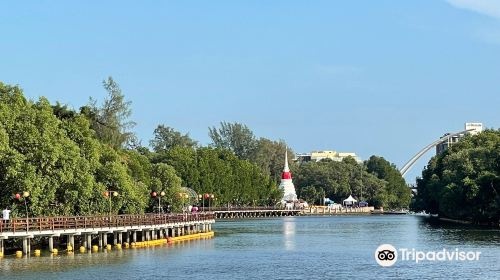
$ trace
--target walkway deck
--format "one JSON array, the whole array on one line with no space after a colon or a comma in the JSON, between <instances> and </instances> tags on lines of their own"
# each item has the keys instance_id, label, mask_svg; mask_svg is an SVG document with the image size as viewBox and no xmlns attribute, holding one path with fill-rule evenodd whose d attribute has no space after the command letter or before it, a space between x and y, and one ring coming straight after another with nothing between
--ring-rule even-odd
<instances>
[{"instance_id":1,"label":"walkway deck","mask_svg":"<svg viewBox=\"0 0 500 280\"><path fill-rule=\"evenodd\" d=\"M49 250L53 251L53 237L67 236L67 242L74 249L74 236L83 236L82 246L91 249L92 243L93 235L98 235L99 247L107 246L107 234L113 234L114 245L123 243L123 238L128 241L136 242L137 238L137 231L141 236L142 241L150 240L154 240L158 238L180 236L191 233L211 231L211 226L215 221L213 212L203 212L205 213L185 214L156 214L134 215L94 216L56 217L18 218L12 219L6 223L0 223L0 253L3 253L3 240L13 238L23 238L23 254L29 254L30 250L30 240L35 237L49 237Z\"/></svg>"}]
</instances>

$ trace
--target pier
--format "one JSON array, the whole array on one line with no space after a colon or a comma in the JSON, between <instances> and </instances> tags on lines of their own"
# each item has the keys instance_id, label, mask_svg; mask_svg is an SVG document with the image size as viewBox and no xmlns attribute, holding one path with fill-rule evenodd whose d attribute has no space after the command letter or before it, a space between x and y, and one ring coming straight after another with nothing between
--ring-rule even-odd
<instances>
[{"instance_id":1,"label":"pier","mask_svg":"<svg viewBox=\"0 0 500 280\"><path fill-rule=\"evenodd\" d=\"M288 209L272 207L224 207L200 208L201 211L210 211L214 213L215 219L235 219L258 218L280 217L293 216L327 215L363 214L371 214L375 207L343 208L336 209L322 206L318 207L310 207L302 209Z\"/></svg>"},{"instance_id":2,"label":"pier","mask_svg":"<svg viewBox=\"0 0 500 280\"><path fill-rule=\"evenodd\" d=\"M301 210L300 215L305 215L303 216L312 215L336 215L357 214L370 214L374 211L374 207L371 206L367 207L350 207L336 208L332 208L321 206L317 207L311 207Z\"/></svg>"},{"instance_id":3,"label":"pier","mask_svg":"<svg viewBox=\"0 0 500 280\"><path fill-rule=\"evenodd\" d=\"M34 237L48 238L49 252L58 252L53 243L55 238L64 238L67 244L68 251L72 251L75 247L75 236L80 236L80 246L90 251L95 246L99 248L110 248L111 244L121 248L121 244L126 244L178 237L201 233L211 232L214 221L214 213L205 212L192 214L154 214L132 215L94 216L54 217L20 218L15 218L5 223L0 223L0 256L4 254L4 240L16 238L22 239L22 254L29 255L32 249L31 242Z\"/></svg>"},{"instance_id":4,"label":"pier","mask_svg":"<svg viewBox=\"0 0 500 280\"><path fill-rule=\"evenodd\" d=\"M206 207L201 207L200 210L203 211L210 211L214 213L214 219L232 219L255 218L279 217L290 216L296 216L300 214L300 210L296 209L286 209L271 207L211 207L210 209Z\"/></svg>"}]
</instances>

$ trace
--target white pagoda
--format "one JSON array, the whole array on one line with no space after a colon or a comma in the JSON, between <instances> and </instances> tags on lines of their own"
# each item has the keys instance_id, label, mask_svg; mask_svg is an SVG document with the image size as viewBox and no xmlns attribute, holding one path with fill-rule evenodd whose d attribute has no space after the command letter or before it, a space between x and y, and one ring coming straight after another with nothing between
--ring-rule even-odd
<instances>
[{"instance_id":1,"label":"white pagoda","mask_svg":"<svg viewBox=\"0 0 500 280\"><path fill-rule=\"evenodd\" d=\"M292 175L289 168L288 163L287 155L287 151L285 151L285 164L284 169L282 175L281 184L280 182L279 188L283 190L284 191L284 195L281 202L284 204L288 202L293 202L297 201L297 197L294 185L292 181Z\"/></svg>"}]
</instances>

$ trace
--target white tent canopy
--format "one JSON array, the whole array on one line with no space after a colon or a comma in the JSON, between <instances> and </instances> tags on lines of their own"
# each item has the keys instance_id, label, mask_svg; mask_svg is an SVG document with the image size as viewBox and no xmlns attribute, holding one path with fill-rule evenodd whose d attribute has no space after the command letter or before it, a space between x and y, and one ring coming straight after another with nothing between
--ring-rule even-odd
<instances>
[{"instance_id":1,"label":"white tent canopy","mask_svg":"<svg viewBox=\"0 0 500 280\"><path fill-rule=\"evenodd\" d=\"M351 196L353 195L350 195L347 199L343 200L344 205L351 205L357 202L358 201Z\"/></svg>"}]
</instances>

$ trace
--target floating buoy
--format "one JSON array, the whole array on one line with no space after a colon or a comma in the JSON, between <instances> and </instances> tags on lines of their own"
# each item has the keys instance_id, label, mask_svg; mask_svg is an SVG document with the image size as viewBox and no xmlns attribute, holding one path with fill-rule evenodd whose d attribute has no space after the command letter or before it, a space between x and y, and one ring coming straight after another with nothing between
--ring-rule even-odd
<instances>
[{"instance_id":1,"label":"floating buoy","mask_svg":"<svg viewBox=\"0 0 500 280\"><path fill-rule=\"evenodd\" d=\"M16 251L16 257L20 258L21 257L23 256L23 252L21 251Z\"/></svg>"},{"instance_id":2,"label":"floating buoy","mask_svg":"<svg viewBox=\"0 0 500 280\"><path fill-rule=\"evenodd\" d=\"M112 248L111 244L107 244L106 247L107 250L111 250Z\"/></svg>"},{"instance_id":3,"label":"floating buoy","mask_svg":"<svg viewBox=\"0 0 500 280\"><path fill-rule=\"evenodd\" d=\"M84 253L86 250L84 246L81 246L79 249L80 253Z\"/></svg>"},{"instance_id":4,"label":"floating buoy","mask_svg":"<svg viewBox=\"0 0 500 280\"><path fill-rule=\"evenodd\" d=\"M69 244L67 246L67 250L68 252L72 252L73 251L73 247Z\"/></svg>"},{"instance_id":5,"label":"floating buoy","mask_svg":"<svg viewBox=\"0 0 500 280\"><path fill-rule=\"evenodd\" d=\"M121 244L117 244L115 245L116 249L121 250L122 249L122 245Z\"/></svg>"},{"instance_id":6,"label":"floating buoy","mask_svg":"<svg viewBox=\"0 0 500 280\"><path fill-rule=\"evenodd\" d=\"M129 243L125 242L124 244L125 248L129 248L130 244L129 246Z\"/></svg>"},{"instance_id":7,"label":"floating buoy","mask_svg":"<svg viewBox=\"0 0 500 280\"><path fill-rule=\"evenodd\" d=\"M37 258L38 257L41 255L41 250L37 249L35 251L34 249L34 254Z\"/></svg>"},{"instance_id":8,"label":"floating buoy","mask_svg":"<svg viewBox=\"0 0 500 280\"><path fill-rule=\"evenodd\" d=\"M92 251L95 252L96 252L100 249L99 248L97 245L93 245L92 247Z\"/></svg>"},{"instance_id":9,"label":"floating buoy","mask_svg":"<svg viewBox=\"0 0 500 280\"><path fill-rule=\"evenodd\" d=\"M57 255L58 253L58 249L53 249L52 252L53 255Z\"/></svg>"}]
</instances>

